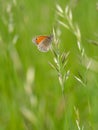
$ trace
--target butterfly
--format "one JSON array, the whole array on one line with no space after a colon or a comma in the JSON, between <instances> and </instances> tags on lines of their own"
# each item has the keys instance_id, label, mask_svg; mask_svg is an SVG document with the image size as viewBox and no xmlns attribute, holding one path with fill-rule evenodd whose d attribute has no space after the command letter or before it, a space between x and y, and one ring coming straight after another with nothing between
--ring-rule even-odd
<instances>
[{"instance_id":1,"label":"butterfly","mask_svg":"<svg viewBox=\"0 0 98 130\"><path fill-rule=\"evenodd\" d=\"M49 51L49 50L51 46L51 44L53 40L53 35L47 36L43 35L45 36L41 35L43 36L37 36L32 39L32 42L37 46L38 50L42 52L46 52Z\"/></svg>"}]
</instances>

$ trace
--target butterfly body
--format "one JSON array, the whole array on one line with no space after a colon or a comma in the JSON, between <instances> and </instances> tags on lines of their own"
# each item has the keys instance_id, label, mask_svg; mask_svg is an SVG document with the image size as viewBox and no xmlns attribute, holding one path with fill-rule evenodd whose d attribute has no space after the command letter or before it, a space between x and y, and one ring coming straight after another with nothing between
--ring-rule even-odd
<instances>
[{"instance_id":1,"label":"butterfly body","mask_svg":"<svg viewBox=\"0 0 98 130\"><path fill-rule=\"evenodd\" d=\"M48 49L50 49L53 38L53 35L49 35L51 36L38 36L32 39L34 40L32 40L34 43L38 48L41 52L46 52L50 50Z\"/></svg>"}]
</instances>

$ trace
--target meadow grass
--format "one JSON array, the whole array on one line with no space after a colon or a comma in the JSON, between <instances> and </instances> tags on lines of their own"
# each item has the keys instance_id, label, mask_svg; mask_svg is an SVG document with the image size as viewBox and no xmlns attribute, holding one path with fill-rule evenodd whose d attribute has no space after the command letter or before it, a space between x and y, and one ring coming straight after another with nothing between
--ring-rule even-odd
<instances>
[{"instance_id":1,"label":"meadow grass","mask_svg":"<svg viewBox=\"0 0 98 130\"><path fill-rule=\"evenodd\" d=\"M57 130L98 130L98 105L97 101L98 95L97 93L98 89L98 42L98 31L97 26L98 22L98 4L96 0L84 0L80 1L72 0L63 0L56 2L51 0L43 1L38 0L34 1L22 0L7 0L9 1L0 0L0 130ZM50 51L46 53L41 52L34 46L31 39L37 35L50 35L52 32L54 37Z\"/></svg>"}]
</instances>

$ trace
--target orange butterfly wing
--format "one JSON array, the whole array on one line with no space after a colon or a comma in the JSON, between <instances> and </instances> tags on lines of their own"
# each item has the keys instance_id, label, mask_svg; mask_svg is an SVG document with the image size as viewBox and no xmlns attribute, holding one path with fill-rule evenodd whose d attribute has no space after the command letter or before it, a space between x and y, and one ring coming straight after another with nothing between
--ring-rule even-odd
<instances>
[{"instance_id":1,"label":"orange butterfly wing","mask_svg":"<svg viewBox=\"0 0 98 130\"><path fill-rule=\"evenodd\" d=\"M38 36L36 39L36 43L39 44L46 38L49 36Z\"/></svg>"}]
</instances>

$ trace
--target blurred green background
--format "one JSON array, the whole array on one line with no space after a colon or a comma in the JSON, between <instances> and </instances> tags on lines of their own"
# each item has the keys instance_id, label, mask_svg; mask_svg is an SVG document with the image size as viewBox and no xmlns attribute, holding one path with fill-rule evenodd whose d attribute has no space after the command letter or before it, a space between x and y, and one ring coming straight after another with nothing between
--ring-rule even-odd
<instances>
[{"instance_id":1,"label":"blurred green background","mask_svg":"<svg viewBox=\"0 0 98 130\"><path fill-rule=\"evenodd\" d=\"M98 46L89 43L86 39L91 39L98 42L98 0L57 0L59 1L48 0L0 0L0 130L98 130L98 72L96 64L98 65ZM59 26L61 33L60 39L61 47L61 51L70 51L69 63L67 67L72 72L70 73L77 76L78 72L86 83L85 87L79 82L71 76L70 76L65 85L65 100L63 100L61 88L59 84L57 73L49 66L48 62L53 60L53 56L50 51L46 53L39 52L35 45L32 42L32 38L37 35L48 35L51 33L54 26L57 27ZM80 64L79 59L79 53L77 45L75 36L69 31L63 27L57 24L56 3L58 3L64 9L68 5L72 9L73 17L73 22L78 24L81 31L82 40L82 44L88 57L95 63L92 69L88 69Z\"/></svg>"}]
</instances>

